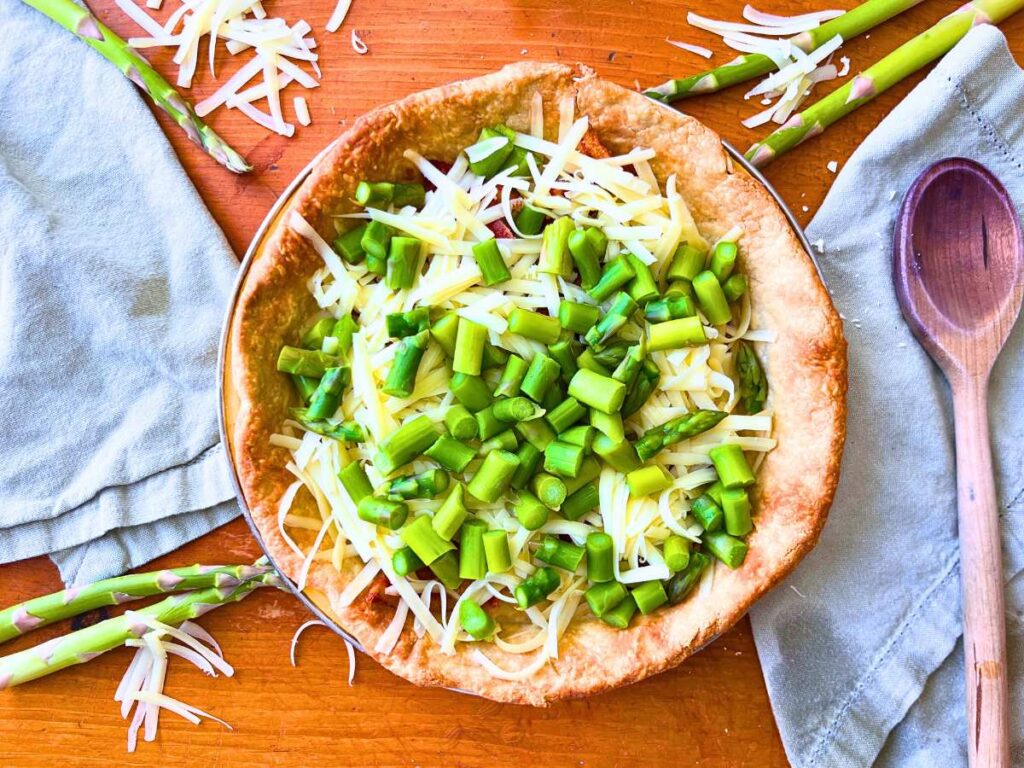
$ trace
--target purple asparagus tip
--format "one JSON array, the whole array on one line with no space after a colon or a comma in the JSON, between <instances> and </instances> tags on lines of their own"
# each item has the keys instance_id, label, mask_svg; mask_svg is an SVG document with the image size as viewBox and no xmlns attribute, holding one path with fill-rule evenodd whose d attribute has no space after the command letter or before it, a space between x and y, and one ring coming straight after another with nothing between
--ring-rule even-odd
<instances>
[{"instance_id":1,"label":"purple asparagus tip","mask_svg":"<svg viewBox=\"0 0 1024 768\"><path fill-rule=\"evenodd\" d=\"M158 573L156 581L158 588L163 591L169 591L185 580L181 577L168 570L164 570Z\"/></svg>"},{"instance_id":2,"label":"purple asparagus tip","mask_svg":"<svg viewBox=\"0 0 1024 768\"><path fill-rule=\"evenodd\" d=\"M27 632L33 629L43 623L42 619L33 615L28 613L24 607L19 607L14 611L12 619L13 626L21 633Z\"/></svg>"},{"instance_id":3,"label":"purple asparagus tip","mask_svg":"<svg viewBox=\"0 0 1024 768\"><path fill-rule=\"evenodd\" d=\"M979 8L972 2L969 2L962 5L942 18L945 19L962 14L965 12L969 12L973 15L972 26L976 26L980 24L990 23L991 19L985 11Z\"/></svg>"},{"instance_id":4,"label":"purple asparagus tip","mask_svg":"<svg viewBox=\"0 0 1024 768\"><path fill-rule=\"evenodd\" d=\"M187 105L177 93L172 93L167 96L165 100L168 105L180 113L187 116L190 110Z\"/></svg>"},{"instance_id":5,"label":"purple asparagus tip","mask_svg":"<svg viewBox=\"0 0 1024 768\"><path fill-rule=\"evenodd\" d=\"M135 66L129 66L124 73L126 77L134 83L142 90L148 93L148 88L139 71Z\"/></svg>"},{"instance_id":6,"label":"purple asparagus tip","mask_svg":"<svg viewBox=\"0 0 1024 768\"><path fill-rule=\"evenodd\" d=\"M63 638L58 637L45 642L38 646L35 650L36 654L43 662L48 664L55 652L57 646Z\"/></svg>"},{"instance_id":7,"label":"purple asparagus tip","mask_svg":"<svg viewBox=\"0 0 1024 768\"><path fill-rule=\"evenodd\" d=\"M224 588L237 586L241 582L239 578L227 573L216 574L215 581L215 586Z\"/></svg>"},{"instance_id":8,"label":"purple asparagus tip","mask_svg":"<svg viewBox=\"0 0 1024 768\"><path fill-rule=\"evenodd\" d=\"M765 144L760 144L750 158L750 161L756 168L771 161L775 155L775 150Z\"/></svg>"},{"instance_id":9,"label":"purple asparagus tip","mask_svg":"<svg viewBox=\"0 0 1024 768\"><path fill-rule=\"evenodd\" d=\"M974 16L972 26L978 26L992 23L993 21L992 17L983 9L975 5L969 3L964 8L973 8Z\"/></svg>"},{"instance_id":10,"label":"purple asparagus tip","mask_svg":"<svg viewBox=\"0 0 1024 768\"><path fill-rule=\"evenodd\" d=\"M77 657L80 663L84 663L92 660L101 655L101 652L83 652L79 654L78 653Z\"/></svg>"},{"instance_id":11,"label":"purple asparagus tip","mask_svg":"<svg viewBox=\"0 0 1024 768\"><path fill-rule=\"evenodd\" d=\"M807 52L808 48L813 48L814 44L813 39L808 32L803 32L790 39L791 43L798 48L806 52Z\"/></svg>"},{"instance_id":12,"label":"purple asparagus tip","mask_svg":"<svg viewBox=\"0 0 1024 768\"><path fill-rule=\"evenodd\" d=\"M194 613L196 618L200 617L204 615L211 610L217 607L217 604L197 603L194 607Z\"/></svg>"},{"instance_id":13,"label":"purple asparagus tip","mask_svg":"<svg viewBox=\"0 0 1024 768\"><path fill-rule=\"evenodd\" d=\"M206 574L211 573L218 570L224 566L218 566L200 565L197 572L200 574Z\"/></svg>"},{"instance_id":14,"label":"purple asparagus tip","mask_svg":"<svg viewBox=\"0 0 1024 768\"><path fill-rule=\"evenodd\" d=\"M13 673L0 673L0 691L10 686L10 684L13 678Z\"/></svg>"},{"instance_id":15,"label":"purple asparagus tip","mask_svg":"<svg viewBox=\"0 0 1024 768\"><path fill-rule=\"evenodd\" d=\"M62 599L62 603L66 606L76 599L80 592L80 588L72 587L64 590Z\"/></svg>"},{"instance_id":16,"label":"purple asparagus tip","mask_svg":"<svg viewBox=\"0 0 1024 768\"><path fill-rule=\"evenodd\" d=\"M802 142L819 135L824 132L824 125L819 121L813 124L801 140Z\"/></svg>"},{"instance_id":17,"label":"purple asparagus tip","mask_svg":"<svg viewBox=\"0 0 1024 768\"><path fill-rule=\"evenodd\" d=\"M802 114L798 113L792 116L781 126L780 130L783 129L798 128L804 125Z\"/></svg>"},{"instance_id":18,"label":"purple asparagus tip","mask_svg":"<svg viewBox=\"0 0 1024 768\"><path fill-rule=\"evenodd\" d=\"M875 84L873 78L860 74L855 77L851 87L850 93L846 102L847 104L865 98L869 98L877 95Z\"/></svg>"},{"instance_id":19,"label":"purple asparagus tip","mask_svg":"<svg viewBox=\"0 0 1024 768\"><path fill-rule=\"evenodd\" d=\"M87 14L80 19L74 31L80 37L92 39L102 42L105 38L101 31L95 18L91 14Z\"/></svg>"},{"instance_id":20,"label":"purple asparagus tip","mask_svg":"<svg viewBox=\"0 0 1024 768\"><path fill-rule=\"evenodd\" d=\"M128 627L128 631L136 637L141 637L149 631L149 627L145 622L139 621L132 621Z\"/></svg>"},{"instance_id":21,"label":"purple asparagus tip","mask_svg":"<svg viewBox=\"0 0 1024 768\"><path fill-rule=\"evenodd\" d=\"M112 592L112 597L114 601L114 604L118 605L132 601L135 597L127 593L121 592Z\"/></svg>"},{"instance_id":22,"label":"purple asparagus tip","mask_svg":"<svg viewBox=\"0 0 1024 768\"><path fill-rule=\"evenodd\" d=\"M186 134L191 141L201 147L205 148L205 144L203 140L202 136L190 120L188 120L180 124Z\"/></svg>"}]
</instances>

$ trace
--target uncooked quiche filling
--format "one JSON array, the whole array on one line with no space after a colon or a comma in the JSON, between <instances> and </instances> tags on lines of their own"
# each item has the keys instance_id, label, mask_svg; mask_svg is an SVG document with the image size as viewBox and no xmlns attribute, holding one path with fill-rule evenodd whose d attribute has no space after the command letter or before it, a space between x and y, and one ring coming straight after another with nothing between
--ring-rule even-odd
<instances>
[{"instance_id":1,"label":"uncooked quiche filling","mask_svg":"<svg viewBox=\"0 0 1024 768\"><path fill-rule=\"evenodd\" d=\"M497 677L523 680L558 655L559 641L575 618L587 615L622 631L651 613L710 592L716 568L741 568L756 521L752 492L761 458L774 447L767 384L754 346L773 341L770 329L752 329L748 282L739 267L744 232L737 227L709 243L698 230L672 175L661 184L650 167L655 152L641 147L611 157L565 99L555 141L544 140L543 107L537 93L526 134L498 125L481 127L479 138L449 165L404 152L420 181L365 180L354 192L361 211L337 218L338 239L329 244L296 212L285 223L313 246L325 262L307 284L319 308L302 335L280 351L278 370L295 381L296 406L271 442L291 452L287 468L297 478L280 499L278 524L283 538L301 560L300 588L315 560L356 572L335 603L350 606L382 575L396 610L374 651L388 654L407 627L452 654L459 643L476 643L470 657ZM487 656L489 643L508 653L537 653L529 664L509 672ZM292 511L299 492L312 494L319 518Z\"/></svg>"}]
</instances>

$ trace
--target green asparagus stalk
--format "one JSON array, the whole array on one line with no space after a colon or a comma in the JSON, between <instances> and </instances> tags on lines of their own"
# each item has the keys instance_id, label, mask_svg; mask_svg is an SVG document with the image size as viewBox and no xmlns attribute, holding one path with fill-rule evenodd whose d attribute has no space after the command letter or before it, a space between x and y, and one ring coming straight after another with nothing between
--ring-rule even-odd
<instances>
[{"instance_id":1,"label":"green asparagus stalk","mask_svg":"<svg viewBox=\"0 0 1024 768\"><path fill-rule=\"evenodd\" d=\"M186 620L194 619L219 606L241 600L257 588L268 586L280 586L280 580L275 572L266 570L266 566L258 560L254 567L259 574L232 585L221 587L214 586L170 596L162 601L48 641L38 646L0 658L0 689L15 686L90 660L108 651L123 645L126 640L141 637L150 629L145 619L152 619L167 624L176 625Z\"/></svg>"},{"instance_id":2,"label":"green asparagus stalk","mask_svg":"<svg viewBox=\"0 0 1024 768\"><path fill-rule=\"evenodd\" d=\"M88 9L70 0L22 0L50 18L88 44L117 67L130 80L149 96L153 103L169 115L195 144L230 171L237 173L247 173L251 168L248 162L197 116L193 108L149 63L122 39L95 18Z\"/></svg>"},{"instance_id":3,"label":"green asparagus stalk","mask_svg":"<svg viewBox=\"0 0 1024 768\"><path fill-rule=\"evenodd\" d=\"M311 421L308 417L308 410L303 408L293 408L289 411L306 429L317 434L343 442L365 442L365 433L361 425L354 421L337 422L330 420L321 420Z\"/></svg>"},{"instance_id":4,"label":"green asparagus stalk","mask_svg":"<svg viewBox=\"0 0 1024 768\"><path fill-rule=\"evenodd\" d=\"M739 399L747 413L752 414L759 413L763 408L768 394L768 383L756 354L754 350L746 343L741 341L736 343L736 366L739 383Z\"/></svg>"},{"instance_id":5,"label":"green asparagus stalk","mask_svg":"<svg viewBox=\"0 0 1024 768\"><path fill-rule=\"evenodd\" d=\"M691 413L673 419L649 430L634 444L641 460L646 461L655 455L664 448L703 433L713 428L728 415L724 412L708 410L698 410Z\"/></svg>"},{"instance_id":6,"label":"green asparagus stalk","mask_svg":"<svg viewBox=\"0 0 1024 768\"><path fill-rule=\"evenodd\" d=\"M974 0L945 17L932 27L904 44L855 77L843 86L803 111L794 115L778 129L764 139L752 145L746 153L746 158L756 166L762 166L811 137L818 135L832 124L946 53L975 26L982 24L997 24L1024 7L1024 0Z\"/></svg>"},{"instance_id":7,"label":"green asparagus stalk","mask_svg":"<svg viewBox=\"0 0 1024 768\"><path fill-rule=\"evenodd\" d=\"M731 86L748 81L777 69L776 61L763 54L745 54L722 66L684 78L670 80L644 92L650 98L667 103L692 96L713 93ZM813 29L790 38L789 42L807 53L839 34L844 41L862 34L921 2L921 0L868 0L848 12Z\"/></svg>"},{"instance_id":8,"label":"green asparagus stalk","mask_svg":"<svg viewBox=\"0 0 1024 768\"><path fill-rule=\"evenodd\" d=\"M215 587L222 589L235 586L247 580L271 572L270 565L194 566L128 575L107 579L79 588L72 587L56 593L32 599L18 605L0 611L0 643L47 625L102 607L121 604L135 599L168 593Z\"/></svg>"}]
</instances>

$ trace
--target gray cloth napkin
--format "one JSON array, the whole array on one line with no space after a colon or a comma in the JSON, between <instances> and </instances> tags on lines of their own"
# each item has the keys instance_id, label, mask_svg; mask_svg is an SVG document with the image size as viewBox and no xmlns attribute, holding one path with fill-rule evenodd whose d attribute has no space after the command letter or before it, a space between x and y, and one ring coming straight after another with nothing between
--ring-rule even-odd
<instances>
[{"instance_id":1,"label":"gray cloth napkin","mask_svg":"<svg viewBox=\"0 0 1024 768\"><path fill-rule=\"evenodd\" d=\"M1014 62L998 29L982 27L973 30L864 142L841 172L807 233L811 242L821 241L820 267L845 322L850 362L848 437L839 492L819 544L791 577L751 611L757 646L780 731L790 759L795 766L920 766L930 768L966 765L966 741L952 414L948 388L942 376L910 334L897 305L890 274L893 224L902 200L913 180L931 163L948 156L966 156L984 164L1006 185L1021 213L1024 209L1024 75ZM1024 320L1016 326L991 379L991 422L1004 547L1015 765L1024 765L1024 456Z\"/></svg>"},{"instance_id":2,"label":"gray cloth napkin","mask_svg":"<svg viewBox=\"0 0 1024 768\"><path fill-rule=\"evenodd\" d=\"M138 92L111 64L49 19L20 2L0 2L0 27L6 32L0 50L0 425L0 564L49 552L67 583L80 583L123 571L183 544L238 514L217 431L216 353L219 329L237 267L231 250L192 186Z\"/></svg>"}]
</instances>

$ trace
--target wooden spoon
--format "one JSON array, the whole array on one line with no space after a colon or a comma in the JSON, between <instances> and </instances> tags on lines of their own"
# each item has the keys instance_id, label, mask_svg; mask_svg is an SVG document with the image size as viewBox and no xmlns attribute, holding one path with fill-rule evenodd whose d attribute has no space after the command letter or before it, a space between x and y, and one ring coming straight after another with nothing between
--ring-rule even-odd
<instances>
[{"instance_id":1,"label":"wooden spoon","mask_svg":"<svg viewBox=\"0 0 1024 768\"><path fill-rule=\"evenodd\" d=\"M964 623L964 646L967 687L969 764L973 767L1009 768L1007 676L1001 543L989 438L987 387L989 374L1020 311L1024 282L1024 245L1012 200L998 180L985 168L968 159L950 158L932 165L914 182L903 204L895 231L893 275L900 307L914 335L944 373L952 389L954 409L959 532Z\"/></svg>"}]
</instances>

